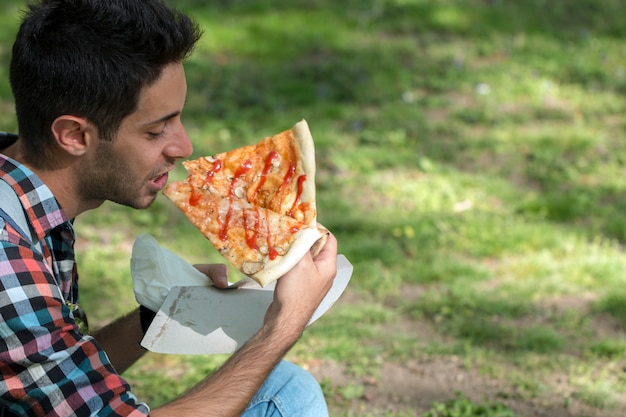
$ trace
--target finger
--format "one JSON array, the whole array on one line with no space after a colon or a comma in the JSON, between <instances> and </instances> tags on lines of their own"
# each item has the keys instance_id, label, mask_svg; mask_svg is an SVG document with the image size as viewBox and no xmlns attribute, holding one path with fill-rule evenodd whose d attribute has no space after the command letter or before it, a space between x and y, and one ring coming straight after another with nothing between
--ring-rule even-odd
<instances>
[{"instance_id":1,"label":"finger","mask_svg":"<svg viewBox=\"0 0 626 417\"><path fill-rule=\"evenodd\" d=\"M317 267L320 272L325 275L335 276L336 272L337 253L338 245L337 241L334 235L332 233L328 235L327 241L323 248L313 260Z\"/></svg>"},{"instance_id":2,"label":"finger","mask_svg":"<svg viewBox=\"0 0 626 417\"><path fill-rule=\"evenodd\" d=\"M228 267L224 264L197 264L193 266L208 277L209 277L216 287L220 288L224 288L228 286Z\"/></svg>"},{"instance_id":3,"label":"finger","mask_svg":"<svg viewBox=\"0 0 626 417\"><path fill-rule=\"evenodd\" d=\"M319 253L315 258L317 261L321 254L321 258L330 257L335 257L337 253L338 242L333 234L329 232L327 239L325 244Z\"/></svg>"}]
</instances>

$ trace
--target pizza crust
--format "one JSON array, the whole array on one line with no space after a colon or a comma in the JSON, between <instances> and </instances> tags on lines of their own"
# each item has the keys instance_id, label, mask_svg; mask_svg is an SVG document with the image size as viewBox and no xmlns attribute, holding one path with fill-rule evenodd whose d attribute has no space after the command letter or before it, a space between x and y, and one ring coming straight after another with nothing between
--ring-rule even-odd
<instances>
[{"instance_id":1,"label":"pizza crust","mask_svg":"<svg viewBox=\"0 0 626 417\"><path fill-rule=\"evenodd\" d=\"M303 229L298 232L290 249L284 256L280 256L273 260L269 260L269 256L264 256L262 268L258 272L251 274L246 274L255 280L263 287L280 278L294 267L305 255L309 251L315 246L317 242L325 243L327 235L327 233L322 233L317 227Z\"/></svg>"},{"instance_id":2,"label":"pizza crust","mask_svg":"<svg viewBox=\"0 0 626 417\"><path fill-rule=\"evenodd\" d=\"M304 172L310 180L304 182L303 192L301 198L302 202L307 202L313 205L312 209L316 211L315 203L316 199L315 177L316 173L315 155L314 142L307 123L304 119L293 126L292 131L295 139L295 143L298 147L299 155L302 166ZM315 225L317 219L314 218L311 224Z\"/></svg>"}]
</instances>

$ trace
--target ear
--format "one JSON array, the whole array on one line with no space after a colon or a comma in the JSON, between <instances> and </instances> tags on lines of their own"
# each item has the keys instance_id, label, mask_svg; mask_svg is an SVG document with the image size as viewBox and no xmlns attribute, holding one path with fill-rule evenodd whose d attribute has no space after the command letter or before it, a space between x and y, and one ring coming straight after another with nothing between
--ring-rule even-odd
<instances>
[{"instance_id":1,"label":"ear","mask_svg":"<svg viewBox=\"0 0 626 417\"><path fill-rule=\"evenodd\" d=\"M85 118L69 115L62 115L53 121L51 128L53 134L59 147L70 155L79 156L86 154L90 145L94 144L96 138L94 134L95 130L90 123Z\"/></svg>"}]
</instances>

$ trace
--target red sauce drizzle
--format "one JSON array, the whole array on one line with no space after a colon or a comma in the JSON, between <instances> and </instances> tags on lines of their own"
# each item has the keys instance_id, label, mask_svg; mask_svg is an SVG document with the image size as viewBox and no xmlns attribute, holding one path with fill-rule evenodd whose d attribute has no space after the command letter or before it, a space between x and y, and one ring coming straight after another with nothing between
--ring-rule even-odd
<instances>
[{"instance_id":1,"label":"red sauce drizzle","mask_svg":"<svg viewBox=\"0 0 626 417\"><path fill-rule=\"evenodd\" d=\"M267 234L267 238L268 254L270 260L275 260L279 254L277 250L272 246L272 241L270 219L269 215L266 215Z\"/></svg>"},{"instance_id":2,"label":"red sauce drizzle","mask_svg":"<svg viewBox=\"0 0 626 417\"><path fill-rule=\"evenodd\" d=\"M283 182L280 187L280 189L289 185L293 179L294 173L295 175L296 165L292 163L289 168L283 180Z\"/></svg>"},{"instance_id":3,"label":"red sauce drizzle","mask_svg":"<svg viewBox=\"0 0 626 417\"><path fill-rule=\"evenodd\" d=\"M198 205L201 199L201 195L194 190L197 190L193 187L191 187L191 191L189 199L189 203L191 206L195 206Z\"/></svg>"},{"instance_id":4,"label":"red sauce drizzle","mask_svg":"<svg viewBox=\"0 0 626 417\"><path fill-rule=\"evenodd\" d=\"M222 169L223 164L221 160L215 160L212 167L208 172L205 180L205 184L210 185L216 172ZM189 199L189 204L192 206L197 206L200 202L203 196L197 192L194 187L192 187Z\"/></svg>"},{"instance_id":5,"label":"red sauce drizzle","mask_svg":"<svg viewBox=\"0 0 626 417\"><path fill-rule=\"evenodd\" d=\"M240 177L244 175L252 168L252 164L250 160L245 160L242 164L237 170L231 182L229 191L230 203L228 211L222 228L219 236L222 241L226 241L227 237L229 224L231 220L232 214L232 205L234 197L235 184Z\"/></svg>"},{"instance_id":6,"label":"red sauce drizzle","mask_svg":"<svg viewBox=\"0 0 626 417\"><path fill-rule=\"evenodd\" d=\"M251 201L254 203L256 200L258 192L264 185L266 181L267 176L273 165L273 164L280 155L275 151L271 151L268 155L266 159L264 168L261 174L254 198L255 201Z\"/></svg>"},{"instance_id":7,"label":"red sauce drizzle","mask_svg":"<svg viewBox=\"0 0 626 417\"><path fill-rule=\"evenodd\" d=\"M293 217L294 213L294 210L296 210L298 204L300 199L303 192L303 185L307 178L307 176L305 175L300 175L298 178L298 187L295 201L294 201L293 205L287 214Z\"/></svg>"},{"instance_id":8,"label":"red sauce drizzle","mask_svg":"<svg viewBox=\"0 0 626 417\"><path fill-rule=\"evenodd\" d=\"M256 237L258 233L260 224L260 216L257 207L254 210L254 224L250 225L248 222L249 215L244 215L244 228L246 239L247 244L250 249L258 250L258 246L256 241Z\"/></svg>"},{"instance_id":9,"label":"red sauce drizzle","mask_svg":"<svg viewBox=\"0 0 626 417\"><path fill-rule=\"evenodd\" d=\"M292 182L294 174L296 169L296 165L292 163L289 167L286 173L282 183L277 189L275 193L275 197L281 195L283 189L288 186ZM279 200L280 204L280 209L282 209L282 201Z\"/></svg>"},{"instance_id":10,"label":"red sauce drizzle","mask_svg":"<svg viewBox=\"0 0 626 417\"><path fill-rule=\"evenodd\" d=\"M212 183L215 173L221 170L223 166L223 164L222 160L218 159L216 159L213 164L212 168L208 172L206 177L205 182L207 185Z\"/></svg>"}]
</instances>

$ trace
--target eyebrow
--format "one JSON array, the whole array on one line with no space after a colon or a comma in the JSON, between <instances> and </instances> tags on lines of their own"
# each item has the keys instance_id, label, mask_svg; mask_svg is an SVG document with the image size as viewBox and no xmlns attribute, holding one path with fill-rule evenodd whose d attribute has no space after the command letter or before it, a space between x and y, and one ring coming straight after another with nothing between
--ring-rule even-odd
<instances>
[{"instance_id":1,"label":"eyebrow","mask_svg":"<svg viewBox=\"0 0 626 417\"><path fill-rule=\"evenodd\" d=\"M150 126L165 122L181 114L181 111L177 111L170 114L164 116L158 119L144 124L145 127Z\"/></svg>"}]
</instances>

